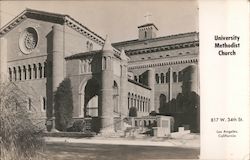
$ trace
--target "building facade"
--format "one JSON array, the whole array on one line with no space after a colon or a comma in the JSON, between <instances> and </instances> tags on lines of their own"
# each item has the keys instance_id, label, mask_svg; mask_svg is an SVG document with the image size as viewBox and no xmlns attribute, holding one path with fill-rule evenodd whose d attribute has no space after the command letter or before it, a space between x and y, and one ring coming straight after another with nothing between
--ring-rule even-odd
<instances>
[{"instance_id":1,"label":"building facade","mask_svg":"<svg viewBox=\"0 0 250 160\"><path fill-rule=\"evenodd\" d=\"M185 95L191 93L199 94L197 65L198 61L198 33L189 33L156 38L157 27L153 24L149 23L138 27L138 40L120 42L111 44L106 36L105 39L100 36L68 15L57 14L29 9L27 9L20 14L0 30L1 42L1 80L14 82L16 84L27 93L27 108L37 116L40 121L45 121L53 116L54 94L60 84L65 78L69 78L71 81L73 97L73 118L82 118L89 116L97 119L100 131L114 130L115 123L127 116L131 107L137 108L138 116L147 116L150 112L154 111L158 112L174 99L177 99L179 94ZM178 109L170 107L169 114L177 113ZM180 120L180 125L185 123ZM195 117L199 114L195 113Z\"/></svg>"}]
</instances>

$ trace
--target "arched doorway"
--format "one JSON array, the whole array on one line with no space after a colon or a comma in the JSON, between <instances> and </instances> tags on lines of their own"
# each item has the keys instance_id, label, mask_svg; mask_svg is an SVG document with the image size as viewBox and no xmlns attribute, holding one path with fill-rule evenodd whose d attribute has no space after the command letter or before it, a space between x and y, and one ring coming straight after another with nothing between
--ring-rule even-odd
<instances>
[{"instance_id":1,"label":"arched doorway","mask_svg":"<svg viewBox=\"0 0 250 160\"><path fill-rule=\"evenodd\" d=\"M98 109L99 103L98 105L99 97L99 92L100 88L99 85L96 80L92 79L88 80L84 90L84 117L89 116L94 117L98 117Z\"/></svg>"}]
</instances>

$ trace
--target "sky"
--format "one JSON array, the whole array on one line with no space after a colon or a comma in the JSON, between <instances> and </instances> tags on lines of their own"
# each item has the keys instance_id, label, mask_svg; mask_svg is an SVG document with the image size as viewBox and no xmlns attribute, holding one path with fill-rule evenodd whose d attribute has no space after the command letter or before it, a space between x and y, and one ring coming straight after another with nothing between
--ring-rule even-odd
<instances>
[{"instance_id":1,"label":"sky","mask_svg":"<svg viewBox=\"0 0 250 160\"><path fill-rule=\"evenodd\" d=\"M147 22L145 15L150 14L149 21L154 23L159 30L157 34L157 37L188 32L198 31L197 21L198 19L198 5L197 1L193 0L147 0L141 1L137 0L133 1L117 0L119 1L110 0L106 1L102 0L87 1L89 0L77 1L27 1L0 1L1 27L27 8L63 14L67 14L104 38L107 34L112 42L115 42L136 39L138 38L138 26L145 24Z\"/></svg>"}]
</instances>

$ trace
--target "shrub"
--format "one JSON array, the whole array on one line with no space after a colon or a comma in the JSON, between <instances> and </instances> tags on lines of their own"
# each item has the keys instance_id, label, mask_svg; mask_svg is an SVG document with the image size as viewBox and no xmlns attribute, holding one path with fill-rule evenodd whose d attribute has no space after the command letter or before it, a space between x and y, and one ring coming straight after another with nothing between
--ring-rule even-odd
<instances>
[{"instance_id":1,"label":"shrub","mask_svg":"<svg viewBox=\"0 0 250 160\"><path fill-rule=\"evenodd\" d=\"M55 115L56 129L58 129L60 131L66 131L68 126L68 125L72 119L73 107L73 103L71 86L71 82L69 78L65 78L63 82L61 82L55 94L54 103L55 101Z\"/></svg>"},{"instance_id":2,"label":"shrub","mask_svg":"<svg viewBox=\"0 0 250 160\"><path fill-rule=\"evenodd\" d=\"M29 160L36 159L41 159L38 153L39 153L43 150L43 146L44 142L42 138L42 130L33 124L31 114L28 113L26 107L26 102L23 97L25 97L25 93L18 88L15 84L11 83L7 84L0 84L0 143L0 160L14 160L19 159L17 160L31 159Z\"/></svg>"},{"instance_id":3,"label":"shrub","mask_svg":"<svg viewBox=\"0 0 250 160\"><path fill-rule=\"evenodd\" d=\"M129 110L129 117L137 117L137 111L136 107L131 107Z\"/></svg>"}]
</instances>

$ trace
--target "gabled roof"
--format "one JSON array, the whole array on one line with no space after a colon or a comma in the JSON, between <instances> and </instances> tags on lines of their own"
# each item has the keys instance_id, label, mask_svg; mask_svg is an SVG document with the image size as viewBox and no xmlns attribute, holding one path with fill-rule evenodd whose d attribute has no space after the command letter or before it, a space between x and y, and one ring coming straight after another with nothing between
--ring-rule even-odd
<instances>
[{"instance_id":1,"label":"gabled roof","mask_svg":"<svg viewBox=\"0 0 250 160\"><path fill-rule=\"evenodd\" d=\"M0 37L4 36L7 33L14 28L23 21L28 18L31 18L40 20L47 21L60 24L65 24L78 32L84 35L102 45L103 45L104 39L105 38L103 38L85 26L68 15L64 14L53 13L49 12L42 11L30 9L26 9L22 12L12 20L0 29Z\"/></svg>"}]
</instances>

